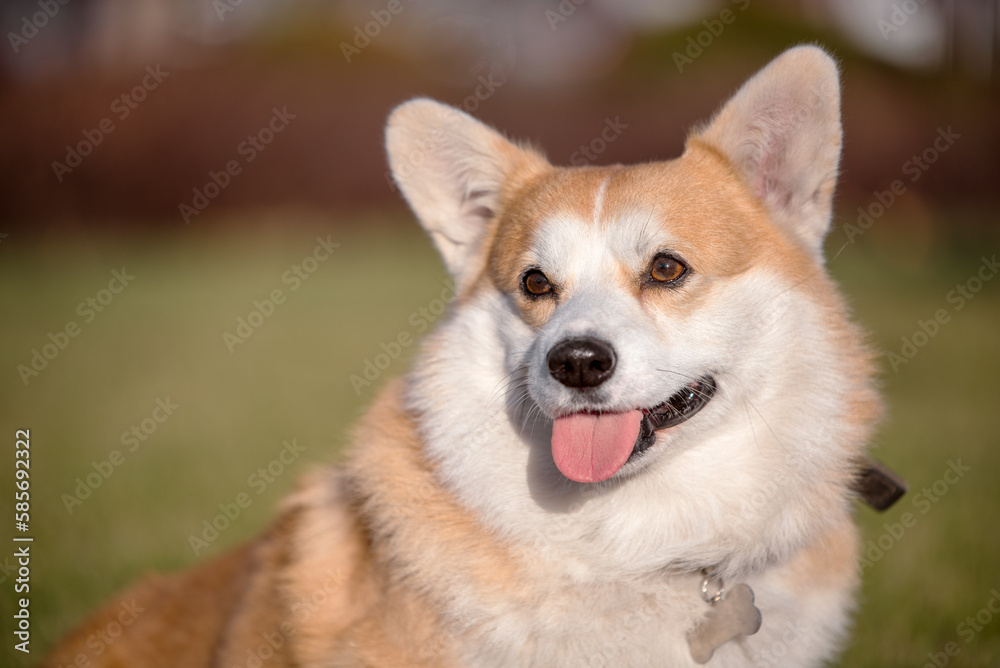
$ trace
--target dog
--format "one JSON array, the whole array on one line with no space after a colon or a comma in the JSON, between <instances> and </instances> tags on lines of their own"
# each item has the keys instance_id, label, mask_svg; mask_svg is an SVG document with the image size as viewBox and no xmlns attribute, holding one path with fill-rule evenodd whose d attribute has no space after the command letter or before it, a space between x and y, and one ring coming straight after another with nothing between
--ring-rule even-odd
<instances>
[{"instance_id":1,"label":"dog","mask_svg":"<svg viewBox=\"0 0 1000 668\"><path fill-rule=\"evenodd\" d=\"M407 377L388 383L355 431L348 461L315 474L285 501L272 525L256 540L191 572L149 579L115 599L62 642L43 666L317 667L322 666L818 666L836 655L846 639L859 583L858 540L852 516L859 465L882 411L872 355L825 268L823 246L829 227L842 138L838 66L820 47L800 46L786 51L747 81L711 120L691 132L680 158L638 165L559 167L457 109L424 98L406 102L391 112L385 133L389 164L400 190L442 256L458 295L440 325L427 337ZM115 626L128 605L135 619L97 655L87 640Z\"/></svg>"}]
</instances>

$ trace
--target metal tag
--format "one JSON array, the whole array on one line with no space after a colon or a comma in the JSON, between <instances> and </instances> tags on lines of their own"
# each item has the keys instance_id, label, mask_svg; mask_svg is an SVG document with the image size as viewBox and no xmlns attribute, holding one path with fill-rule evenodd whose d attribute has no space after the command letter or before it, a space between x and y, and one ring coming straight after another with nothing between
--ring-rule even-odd
<instances>
[{"instance_id":1,"label":"metal tag","mask_svg":"<svg viewBox=\"0 0 1000 668\"><path fill-rule=\"evenodd\" d=\"M708 662L717 648L725 643L743 636L755 634L761 628L762 618L759 610L754 604L754 593L746 583L739 583L725 590L720 599L713 603L711 608L703 620L686 635L693 660L700 665Z\"/></svg>"}]
</instances>

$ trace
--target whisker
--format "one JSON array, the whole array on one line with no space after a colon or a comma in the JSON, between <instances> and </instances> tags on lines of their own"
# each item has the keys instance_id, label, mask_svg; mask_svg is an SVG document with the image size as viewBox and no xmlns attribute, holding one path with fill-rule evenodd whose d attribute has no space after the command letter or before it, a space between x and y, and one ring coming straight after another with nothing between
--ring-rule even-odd
<instances>
[{"instance_id":1,"label":"whisker","mask_svg":"<svg viewBox=\"0 0 1000 668\"><path fill-rule=\"evenodd\" d=\"M686 374L668 369L657 368L654 370L663 372L670 373L686 378L693 381L699 381L701 377L696 377Z\"/></svg>"},{"instance_id":2,"label":"whisker","mask_svg":"<svg viewBox=\"0 0 1000 668\"><path fill-rule=\"evenodd\" d=\"M772 428L768 421L763 415L749 400L745 398L744 401L751 408L755 411L762 420L778 444L784 447L784 444Z\"/></svg>"},{"instance_id":3,"label":"whisker","mask_svg":"<svg viewBox=\"0 0 1000 668\"><path fill-rule=\"evenodd\" d=\"M515 377L508 380L502 388L497 387L491 395L487 405L490 406L495 402L503 397L509 396L511 393L520 389L526 385L527 379L520 377Z\"/></svg>"},{"instance_id":4,"label":"whisker","mask_svg":"<svg viewBox=\"0 0 1000 668\"><path fill-rule=\"evenodd\" d=\"M699 382L702 378L666 369L657 368L654 370L674 374L695 382ZM687 387L687 389L693 392L698 396L704 399L710 399L713 395L705 392L695 387Z\"/></svg>"},{"instance_id":5,"label":"whisker","mask_svg":"<svg viewBox=\"0 0 1000 668\"><path fill-rule=\"evenodd\" d=\"M743 401L749 424L750 424L755 444L760 452L763 452L756 434L756 431L750 413L748 402L746 398L744 398Z\"/></svg>"}]
</instances>

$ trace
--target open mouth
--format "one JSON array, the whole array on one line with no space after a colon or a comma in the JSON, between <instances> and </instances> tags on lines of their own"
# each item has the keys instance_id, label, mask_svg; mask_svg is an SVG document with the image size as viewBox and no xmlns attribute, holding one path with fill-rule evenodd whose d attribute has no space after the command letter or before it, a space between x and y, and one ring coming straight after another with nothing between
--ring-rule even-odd
<instances>
[{"instance_id":1,"label":"open mouth","mask_svg":"<svg viewBox=\"0 0 1000 668\"><path fill-rule=\"evenodd\" d=\"M639 433L630 458L642 453L654 443L656 431L679 425L694 416L713 398L717 387L714 378L707 376L689 383L680 391L671 396L668 400L653 408L644 410Z\"/></svg>"},{"instance_id":2,"label":"open mouth","mask_svg":"<svg viewBox=\"0 0 1000 668\"><path fill-rule=\"evenodd\" d=\"M551 442L553 459L560 472L569 479L579 482L599 482L612 477L630 460L644 453L655 441L655 432L679 425L688 420L701 410L714 397L717 387L714 377L705 376L690 383L659 405L648 409L638 409L615 413L579 412L554 419Z\"/></svg>"}]
</instances>

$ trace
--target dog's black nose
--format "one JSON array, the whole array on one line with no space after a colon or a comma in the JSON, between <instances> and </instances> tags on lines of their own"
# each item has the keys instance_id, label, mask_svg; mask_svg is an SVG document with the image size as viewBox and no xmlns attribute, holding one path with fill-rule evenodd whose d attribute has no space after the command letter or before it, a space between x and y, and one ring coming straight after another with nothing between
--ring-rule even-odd
<instances>
[{"instance_id":1,"label":"dog's black nose","mask_svg":"<svg viewBox=\"0 0 1000 668\"><path fill-rule=\"evenodd\" d=\"M586 388L598 386L611 376L615 368L616 360L614 349L607 343L591 337L563 340L552 348L547 357L548 368L552 376L565 386L575 388Z\"/></svg>"}]
</instances>

